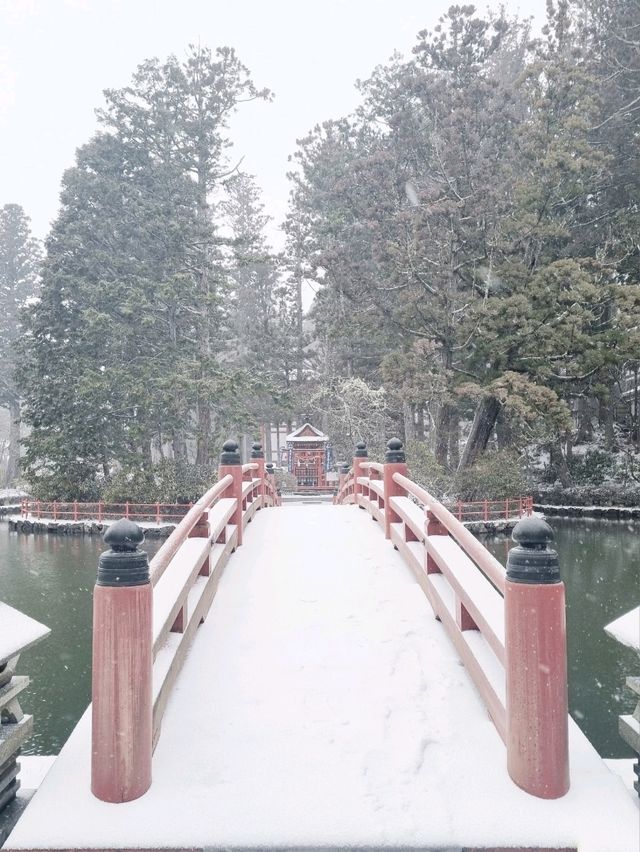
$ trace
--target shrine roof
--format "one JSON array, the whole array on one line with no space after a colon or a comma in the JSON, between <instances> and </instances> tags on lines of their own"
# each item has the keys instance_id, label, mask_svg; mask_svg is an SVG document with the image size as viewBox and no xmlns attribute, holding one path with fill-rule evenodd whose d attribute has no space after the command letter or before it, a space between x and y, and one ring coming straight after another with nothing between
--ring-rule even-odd
<instances>
[{"instance_id":1,"label":"shrine roof","mask_svg":"<svg viewBox=\"0 0 640 852\"><path fill-rule=\"evenodd\" d=\"M329 441L329 437L317 429L307 422L293 431L286 437L286 442L301 442L320 441L325 442Z\"/></svg>"}]
</instances>

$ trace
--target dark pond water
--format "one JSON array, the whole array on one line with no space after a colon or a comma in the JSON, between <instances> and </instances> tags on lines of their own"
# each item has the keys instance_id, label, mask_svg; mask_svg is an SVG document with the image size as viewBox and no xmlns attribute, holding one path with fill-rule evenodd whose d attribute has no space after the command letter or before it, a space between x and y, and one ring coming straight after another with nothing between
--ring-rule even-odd
<instances>
[{"instance_id":1,"label":"dark pond water","mask_svg":"<svg viewBox=\"0 0 640 852\"><path fill-rule=\"evenodd\" d=\"M22 701L24 711L35 715L35 733L25 749L26 753L49 754L58 752L90 700L91 632L92 595L98 556L105 546L98 537L27 535L9 532L6 522L0 524L0 598L52 628L52 635L22 656L18 670L31 676L32 682ZM638 656L605 635L603 626L638 604L640 593L640 524L552 519L567 595L567 616L569 637L570 711L603 756L620 757L632 755L617 735L617 714L633 711L634 701L624 686L625 677L640 672ZM491 550L500 560L506 560L507 542L503 539L488 543ZM144 545L151 555L162 542L153 539Z\"/></svg>"}]
</instances>

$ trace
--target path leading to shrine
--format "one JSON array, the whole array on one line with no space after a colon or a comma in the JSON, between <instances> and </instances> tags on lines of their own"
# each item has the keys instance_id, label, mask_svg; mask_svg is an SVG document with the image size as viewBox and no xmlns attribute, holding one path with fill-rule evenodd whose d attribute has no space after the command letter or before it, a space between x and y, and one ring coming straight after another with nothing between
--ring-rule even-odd
<instances>
[{"instance_id":1,"label":"path leading to shrine","mask_svg":"<svg viewBox=\"0 0 640 852\"><path fill-rule=\"evenodd\" d=\"M638 847L638 811L619 778L613 776L576 726L570 721L571 790L560 799L546 800L524 793L507 775L505 747L458 655L415 578L371 516L354 506L290 506L259 510L244 533L244 543L228 561L206 620L199 630L168 701L153 762L153 785L143 797L120 805L101 802L90 793L90 715L86 713L7 843L7 849L271 849L418 848L435 850L563 848L594 852L630 852Z\"/></svg>"}]
</instances>

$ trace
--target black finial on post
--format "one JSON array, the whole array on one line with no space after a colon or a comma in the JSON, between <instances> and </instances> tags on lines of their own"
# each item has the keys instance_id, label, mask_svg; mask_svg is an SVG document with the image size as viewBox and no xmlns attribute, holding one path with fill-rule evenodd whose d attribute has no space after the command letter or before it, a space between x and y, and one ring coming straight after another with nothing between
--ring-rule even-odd
<instances>
[{"instance_id":1,"label":"black finial on post","mask_svg":"<svg viewBox=\"0 0 640 852\"><path fill-rule=\"evenodd\" d=\"M274 465L272 462L268 462L265 466L266 468L266 472L270 474L274 474Z\"/></svg>"},{"instance_id":2,"label":"black finial on post","mask_svg":"<svg viewBox=\"0 0 640 852\"><path fill-rule=\"evenodd\" d=\"M561 582L558 556L557 552L548 546L554 539L553 529L543 520L534 516L524 518L517 523L512 534L512 539L516 542L517 546L510 549L507 560L506 574L508 580L517 583L552 584Z\"/></svg>"},{"instance_id":3,"label":"black finial on post","mask_svg":"<svg viewBox=\"0 0 640 852\"><path fill-rule=\"evenodd\" d=\"M361 441L356 444L355 454L354 452L355 457L360 458L368 458L368 451L366 445L364 441Z\"/></svg>"},{"instance_id":4,"label":"black finial on post","mask_svg":"<svg viewBox=\"0 0 640 852\"><path fill-rule=\"evenodd\" d=\"M264 458L264 453L262 448L262 444L259 442L255 442L252 444L251 459L260 459Z\"/></svg>"},{"instance_id":5,"label":"black finial on post","mask_svg":"<svg viewBox=\"0 0 640 852\"><path fill-rule=\"evenodd\" d=\"M149 567L148 554L144 551L139 551L137 546L145 540L141 527L127 519L123 518L109 526L102 539L112 548L102 553L99 558L97 579L96 583L100 586L134 586L143 585L149 582Z\"/></svg>"},{"instance_id":6,"label":"black finial on post","mask_svg":"<svg viewBox=\"0 0 640 852\"><path fill-rule=\"evenodd\" d=\"M402 442L400 439L393 437L387 443L387 449L385 455L385 463L402 463L406 462L406 458Z\"/></svg>"},{"instance_id":7,"label":"black finial on post","mask_svg":"<svg viewBox=\"0 0 640 852\"><path fill-rule=\"evenodd\" d=\"M241 460L237 442L232 439L228 439L223 445L223 451L220 457L220 465L241 465Z\"/></svg>"},{"instance_id":8,"label":"black finial on post","mask_svg":"<svg viewBox=\"0 0 640 852\"><path fill-rule=\"evenodd\" d=\"M348 474L350 470L350 466L348 462L344 462L341 466L341 468L340 472L345 475Z\"/></svg>"}]
</instances>

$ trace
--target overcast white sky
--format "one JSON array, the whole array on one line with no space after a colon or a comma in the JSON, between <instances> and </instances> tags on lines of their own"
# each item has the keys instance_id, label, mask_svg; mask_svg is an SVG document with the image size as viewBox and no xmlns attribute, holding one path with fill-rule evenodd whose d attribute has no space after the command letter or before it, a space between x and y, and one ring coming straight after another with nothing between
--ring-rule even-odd
<instances>
[{"instance_id":1,"label":"overcast white sky","mask_svg":"<svg viewBox=\"0 0 640 852\"><path fill-rule=\"evenodd\" d=\"M244 156L243 168L257 176L268 209L277 223L284 217L288 192L285 175L296 141L316 123L349 113L358 102L354 80L367 77L376 65L387 60L394 50L409 54L419 30L433 27L452 0L211 0L0 0L0 205L19 202L31 218L35 235L43 239L57 210L62 171L73 164L75 149L89 139L96 128L94 109L102 104L102 89L126 85L137 64L150 57L183 56L188 43L234 47L259 87L267 86L276 94L273 103L246 103L234 121L232 132L238 156ZM545 0L504 0L507 8L543 21Z\"/></svg>"}]
</instances>

